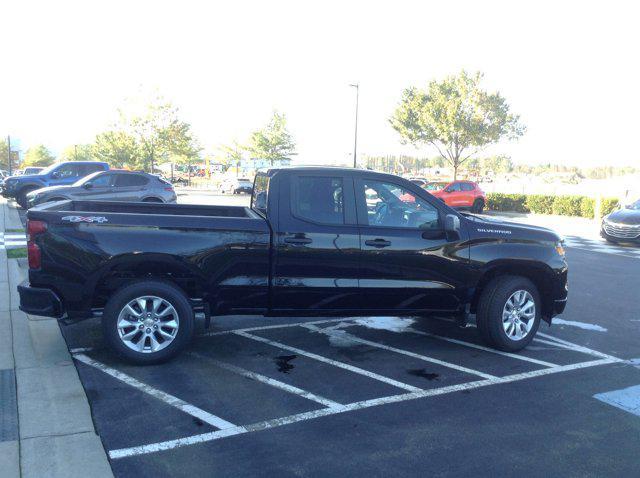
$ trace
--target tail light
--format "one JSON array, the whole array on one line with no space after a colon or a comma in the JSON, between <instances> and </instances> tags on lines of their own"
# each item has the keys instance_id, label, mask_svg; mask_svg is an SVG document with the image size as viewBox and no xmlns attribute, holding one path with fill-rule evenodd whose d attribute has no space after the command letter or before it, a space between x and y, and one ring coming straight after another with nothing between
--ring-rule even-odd
<instances>
[{"instance_id":1,"label":"tail light","mask_svg":"<svg viewBox=\"0 0 640 478\"><path fill-rule=\"evenodd\" d=\"M37 236L43 234L47 229L47 223L43 221L33 220L27 220L27 241L28 263L30 269L39 269L41 266L41 251L39 247L34 241Z\"/></svg>"},{"instance_id":2,"label":"tail light","mask_svg":"<svg viewBox=\"0 0 640 478\"><path fill-rule=\"evenodd\" d=\"M173 192L174 190L174 188L172 187L165 187L164 190L166 191Z\"/></svg>"}]
</instances>

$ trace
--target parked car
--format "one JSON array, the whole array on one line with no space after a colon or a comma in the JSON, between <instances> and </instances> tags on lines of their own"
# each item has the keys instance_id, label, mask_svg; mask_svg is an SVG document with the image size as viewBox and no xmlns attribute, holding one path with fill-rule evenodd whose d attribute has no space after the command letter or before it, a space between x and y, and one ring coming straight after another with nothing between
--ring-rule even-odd
<instances>
[{"instance_id":1,"label":"parked car","mask_svg":"<svg viewBox=\"0 0 640 478\"><path fill-rule=\"evenodd\" d=\"M68 186L52 186L32 191L27 194L27 206L32 207L39 204L70 199L75 200L89 200L143 202L176 203L176 194L172 185L168 182L156 176L142 172L120 171L109 170L93 173Z\"/></svg>"},{"instance_id":2,"label":"parked car","mask_svg":"<svg viewBox=\"0 0 640 478\"><path fill-rule=\"evenodd\" d=\"M226 314L262 314L268 316L351 316L379 314L450 317L463 323L474 313L478 329L485 341L498 349L512 352L522 349L534 338L541 319L549 322L564 310L567 298L567 265L560 237L549 229L483 219L457 212L416 185L396 176L356 169L311 168L269 169L257 174L250 207L130 203L73 200L39 205L27 211L29 280L19 285L20 309L30 314L62 318L64 323L101 316L104 336L111 349L134 363L156 363L174 357L188 344L194 333L195 312L203 313L207 322L211 316ZM373 211L367 208L367 191L374 191L379 201ZM416 200L408 204L398 198L408 191Z\"/></svg>"},{"instance_id":3,"label":"parked car","mask_svg":"<svg viewBox=\"0 0 640 478\"><path fill-rule=\"evenodd\" d=\"M609 242L615 243L622 242L629 242L640 243L640 199L635 202L613 212L603 218L601 226L601 236Z\"/></svg>"},{"instance_id":4,"label":"parked car","mask_svg":"<svg viewBox=\"0 0 640 478\"><path fill-rule=\"evenodd\" d=\"M24 208L27 206L26 199L27 195L32 191L50 186L66 185L70 185L89 174L99 171L104 171L109 169L109 164L102 162L73 162L57 163L44 169L37 174L30 175L12 176L6 179L2 192L3 197L14 198L19 205Z\"/></svg>"},{"instance_id":5,"label":"parked car","mask_svg":"<svg viewBox=\"0 0 640 478\"><path fill-rule=\"evenodd\" d=\"M486 202L486 195L475 182L467 181L454 181L447 184L442 189L430 191L430 193L442 200L449 206L457 208L467 208L476 213L482 213Z\"/></svg>"},{"instance_id":6,"label":"parked car","mask_svg":"<svg viewBox=\"0 0 640 478\"><path fill-rule=\"evenodd\" d=\"M243 178L231 178L223 181L220 186L221 192L229 194L243 194L241 193L251 194L253 189L253 185L249 179Z\"/></svg>"}]
</instances>

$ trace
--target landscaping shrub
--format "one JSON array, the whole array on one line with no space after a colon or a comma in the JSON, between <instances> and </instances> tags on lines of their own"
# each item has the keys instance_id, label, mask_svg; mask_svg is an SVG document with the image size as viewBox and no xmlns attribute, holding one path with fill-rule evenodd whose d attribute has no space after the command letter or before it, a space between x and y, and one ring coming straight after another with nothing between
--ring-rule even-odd
<instances>
[{"instance_id":1,"label":"landscaping shrub","mask_svg":"<svg viewBox=\"0 0 640 478\"><path fill-rule=\"evenodd\" d=\"M571 216L581 216L581 208L582 196L556 196L554 200L552 210L553 214Z\"/></svg>"},{"instance_id":2,"label":"landscaping shrub","mask_svg":"<svg viewBox=\"0 0 640 478\"><path fill-rule=\"evenodd\" d=\"M525 207L526 195L520 194L489 193L487 193L487 208L491 210L505 212L518 212L522 213L531 212Z\"/></svg>"},{"instance_id":3,"label":"landscaping shrub","mask_svg":"<svg viewBox=\"0 0 640 478\"><path fill-rule=\"evenodd\" d=\"M553 204L555 197L550 195L527 195L526 198L525 205L527 209L534 213L539 214L552 214L553 208Z\"/></svg>"},{"instance_id":4,"label":"landscaping shrub","mask_svg":"<svg viewBox=\"0 0 640 478\"><path fill-rule=\"evenodd\" d=\"M576 216L588 218L594 218L595 210L595 199L585 196L562 195L564 196L540 195L508 194L499 193L488 193L486 206L488 210L503 212L511 212L526 213L530 212L538 214L553 214L569 216ZM619 207L619 201L614 198L602 198L601 208L601 212L603 216L610 213Z\"/></svg>"},{"instance_id":5,"label":"landscaping shrub","mask_svg":"<svg viewBox=\"0 0 640 478\"><path fill-rule=\"evenodd\" d=\"M580 216L587 218L594 218L595 199L588 197L582 197L580 205Z\"/></svg>"},{"instance_id":6,"label":"landscaping shrub","mask_svg":"<svg viewBox=\"0 0 640 478\"><path fill-rule=\"evenodd\" d=\"M603 216L609 214L620 207L620 204L618 199L614 198L602 198L601 208L601 212Z\"/></svg>"}]
</instances>

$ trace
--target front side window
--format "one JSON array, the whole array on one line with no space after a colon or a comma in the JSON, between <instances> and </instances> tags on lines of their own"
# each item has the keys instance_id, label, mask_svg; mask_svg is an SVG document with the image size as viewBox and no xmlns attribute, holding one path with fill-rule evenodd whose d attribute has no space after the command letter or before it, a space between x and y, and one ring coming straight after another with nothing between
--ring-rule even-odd
<instances>
[{"instance_id":1,"label":"front side window","mask_svg":"<svg viewBox=\"0 0 640 478\"><path fill-rule=\"evenodd\" d=\"M92 177L91 181L90 181L94 188L95 187L107 187L111 186L111 180L113 176L114 175L108 174L100 174L102 175L97 175Z\"/></svg>"},{"instance_id":2,"label":"front side window","mask_svg":"<svg viewBox=\"0 0 640 478\"><path fill-rule=\"evenodd\" d=\"M364 195L367 206L367 220L369 226L396 227L415 229L440 229L438 210L433 205L400 186L393 183L377 181L365 180L361 185L359 194Z\"/></svg>"},{"instance_id":3,"label":"front side window","mask_svg":"<svg viewBox=\"0 0 640 478\"><path fill-rule=\"evenodd\" d=\"M292 183L292 199L291 206L293 215L301 219L312 222L328 224L345 224L344 214L343 191L343 179L339 177L301 176L295 177Z\"/></svg>"},{"instance_id":4,"label":"front side window","mask_svg":"<svg viewBox=\"0 0 640 478\"><path fill-rule=\"evenodd\" d=\"M469 183L461 183L461 187L462 191L473 191L474 189L474 188L473 184Z\"/></svg>"},{"instance_id":5,"label":"front side window","mask_svg":"<svg viewBox=\"0 0 640 478\"><path fill-rule=\"evenodd\" d=\"M65 164L57 169L56 172L59 178L64 178L79 177L79 169L80 165L76 164Z\"/></svg>"},{"instance_id":6,"label":"front side window","mask_svg":"<svg viewBox=\"0 0 640 478\"><path fill-rule=\"evenodd\" d=\"M460 183L454 183L450 185L446 188L447 193L448 192L459 192L460 190Z\"/></svg>"}]
</instances>

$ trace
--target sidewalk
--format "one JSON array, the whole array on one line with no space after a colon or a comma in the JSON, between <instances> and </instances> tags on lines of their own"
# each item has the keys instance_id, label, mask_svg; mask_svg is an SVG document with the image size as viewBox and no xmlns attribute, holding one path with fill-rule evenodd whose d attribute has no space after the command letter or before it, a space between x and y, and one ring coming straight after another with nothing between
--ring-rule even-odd
<instances>
[{"instance_id":1,"label":"sidewalk","mask_svg":"<svg viewBox=\"0 0 640 478\"><path fill-rule=\"evenodd\" d=\"M26 261L17 259L7 259L6 250L0 250L0 369L0 475L7 478L20 477L113 477L100 439L95 432L87 399L56 320L42 317L30 316L18 310L19 300L16 287L26 276L26 271L19 266ZM4 199L0 199L0 231L22 228L17 211L8 205Z\"/></svg>"}]
</instances>

